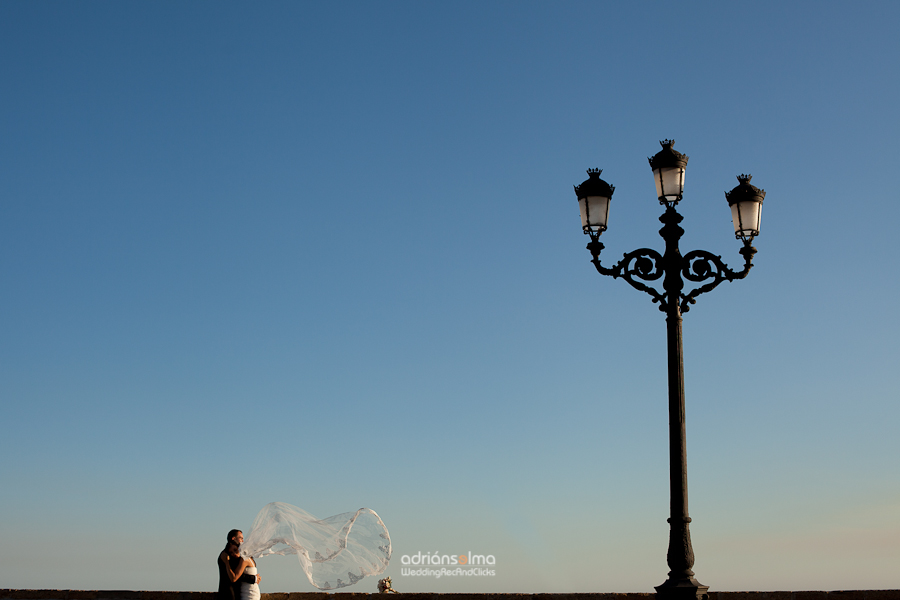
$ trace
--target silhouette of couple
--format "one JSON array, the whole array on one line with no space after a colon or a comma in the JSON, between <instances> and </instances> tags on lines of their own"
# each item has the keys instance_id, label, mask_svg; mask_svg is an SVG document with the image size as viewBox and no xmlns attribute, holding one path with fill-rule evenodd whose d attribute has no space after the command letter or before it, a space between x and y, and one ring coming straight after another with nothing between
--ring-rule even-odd
<instances>
[{"instance_id":1,"label":"silhouette of couple","mask_svg":"<svg viewBox=\"0 0 900 600\"><path fill-rule=\"evenodd\" d=\"M260 600L259 582L262 578L258 575L255 561L252 557L244 558L240 557L239 549L244 540L242 532L236 529L228 532L227 537L228 543L217 559L219 574L219 586L215 600Z\"/></svg>"}]
</instances>

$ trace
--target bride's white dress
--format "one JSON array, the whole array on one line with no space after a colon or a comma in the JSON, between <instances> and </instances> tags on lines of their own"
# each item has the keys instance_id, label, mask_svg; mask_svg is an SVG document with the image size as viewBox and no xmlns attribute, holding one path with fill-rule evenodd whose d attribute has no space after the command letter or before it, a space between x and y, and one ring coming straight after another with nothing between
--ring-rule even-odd
<instances>
[{"instance_id":1,"label":"bride's white dress","mask_svg":"<svg viewBox=\"0 0 900 600\"><path fill-rule=\"evenodd\" d=\"M240 593L240 600L260 600L260 593L259 586L256 582L252 584L241 582ZM257 575L257 568L253 566L250 566L245 568L244 574Z\"/></svg>"}]
</instances>

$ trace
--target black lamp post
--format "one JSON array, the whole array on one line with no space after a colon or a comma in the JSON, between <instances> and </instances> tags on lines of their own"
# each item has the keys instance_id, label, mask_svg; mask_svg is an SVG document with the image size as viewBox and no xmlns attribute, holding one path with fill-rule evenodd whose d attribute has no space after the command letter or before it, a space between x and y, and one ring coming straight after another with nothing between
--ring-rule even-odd
<instances>
[{"instance_id":1,"label":"black lamp post","mask_svg":"<svg viewBox=\"0 0 900 600\"><path fill-rule=\"evenodd\" d=\"M708 588L697 581L692 570L694 556L690 538L688 507L682 336L682 317L700 294L710 291L724 281L743 279L749 274L756 249L751 246L753 237L759 234L760 215L765 192L749 184L751 175L739 175L739 185L725 195L731 208L736 237L744 241L740 252L744 259L744 268L735 273L722 262L721 257L702 250L693 250L682 256L677 243L685 231L678 224L684 219L675 209L683 194L685 169L689 158L673 149L674 140L661 141L663 149L649 160L654 174L658 199L666 208L659 220L664 224L659 233L665 242L665 252L661 255L655 250L643 248L627 253L615 266L608 268L601 265L599 256L604 247L598 238L607 228L609 205L615 188L599 178L600 169L588 169L589 179L575 188L580 208L584 233L592 237L587 247L593 257L592 262L600 274L622 278L634 288L648 293L666 315L668 367L670 471L670 532L667 560L670 569L667 580L656 588L659 600L706 600ZM687 293L683 292L685 279L699 285ZM662 279L662 292L644 283Z\"/></svg>"}]
</instances>

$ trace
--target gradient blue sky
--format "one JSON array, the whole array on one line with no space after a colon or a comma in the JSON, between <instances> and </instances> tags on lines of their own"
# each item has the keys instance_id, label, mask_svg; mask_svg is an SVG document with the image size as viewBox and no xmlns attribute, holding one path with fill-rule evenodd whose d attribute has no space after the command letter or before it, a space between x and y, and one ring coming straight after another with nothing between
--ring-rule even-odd
<instances>
[{"instance_id":1,"label":"gradient blue sky","mask_svg":"<svg viewBox=\"0 0 900 600\"><path fill-rule=\"evenodd\" d=\"M698 579L715 590L899 588L900 552L900 335L896 230L900 222L898 2L670 2L0 3L0 385L4 427L0 442L0 587L20 588L214 590L214 561L229 527L247 528L266 502L287 501L322 517L366 506L379 512L392 533L395 559L387 571L400 591L650 591L666 578L668 478L664 319L647 296L593 271L572 188L594 166L616 187L605 244L607 261L642 245L660 248L658 208L647 160L667 137L689 156L682 250L704 248L740 264L724 193L746 171L768 192L753 273L700 299L684 323L692 530ZM495 578L434 580L401 576L399 557L420 552L495 554ZM293 558L262 559L263 591L311 591ZM366 579L351 591L375 591Z\"/></svg>"}]
</instances>

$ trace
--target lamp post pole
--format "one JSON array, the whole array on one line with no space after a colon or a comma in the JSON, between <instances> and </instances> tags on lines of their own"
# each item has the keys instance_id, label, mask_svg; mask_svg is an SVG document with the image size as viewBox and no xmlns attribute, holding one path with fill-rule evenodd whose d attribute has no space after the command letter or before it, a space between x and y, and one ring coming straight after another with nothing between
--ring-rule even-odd
<instances>
[{"instance_id":1,"label":"lamp post pole","mask_svg":"<svg viewBox=\"0 0 900 600\"><path fill-rule=\"evenodd\" d=\"M672 148L674 141L662 141L663 150L649 160L656 180L658 197L665 210L659 220L664 224L659 232L665 243L664 255L646 247L625 254L621 261L611 268L602 266L599 256L604 247L598 237L606 229L610 201L615 188L599 178L600 170L588 170L589 179L575 189L580 205L584 232L592 237L587 247L592 256L592 262L600 274L623 279L637 289L648 293L666 315L668 386L670 476L670 528L667 562L670 570L666 582L656 587L658 600L706 600L708 588L697 581L693 573L694 555L690 537L688 503L684 379L682 333L682 314L687 312L700 294L710 291L722 282L745 278L752 267L752 258L756 251L751 245L753 237L759 233L759 219L765 192L749 184L750 175L738 176L740 184L726 194L732 213L736 237L744 240L740 253L744 259L744 268L737 273L729 269L718 256L702 250L694 250L682 256L678 242L685 231L679 226L683 218L675 208L682 197L687 157ZM685 294L685 280L702 284ZM662 292L644 283L662 279Z\"/></svg>"}]
</instances>

